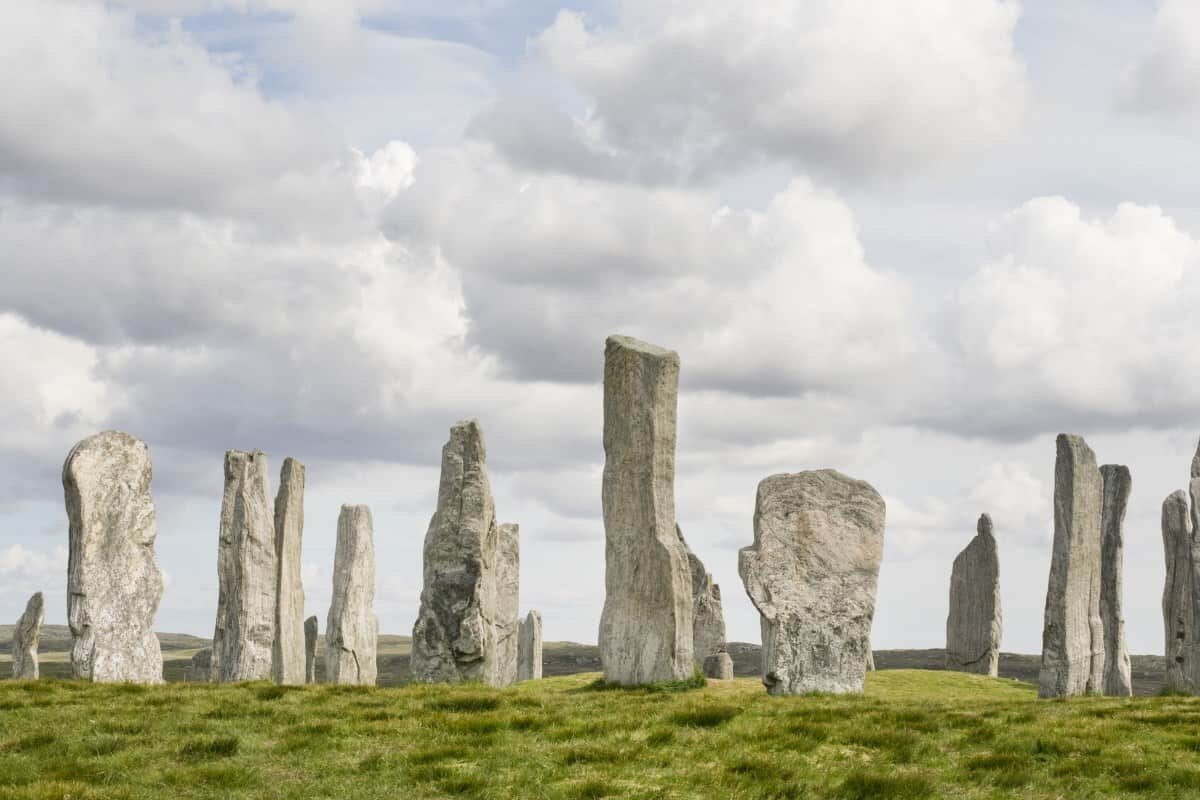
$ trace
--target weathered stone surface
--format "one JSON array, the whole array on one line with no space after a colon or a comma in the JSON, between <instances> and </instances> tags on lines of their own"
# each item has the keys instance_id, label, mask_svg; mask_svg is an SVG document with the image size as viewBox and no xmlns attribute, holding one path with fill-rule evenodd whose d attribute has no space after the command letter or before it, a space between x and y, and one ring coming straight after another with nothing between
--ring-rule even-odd
<instances>
[{"instance_id":1,"label":"weathered stone surface","mask_svg":"<svg viewBox=\"0 0 1200 800\"><path fill-rule=\"evenodd\" d=\"M443 447L437 511L433 515L423 545L423 585L420 610L414 626L411 662L414 680L425 682L477 681L492 685L499 685L495 621L497 617L496 588L496 565L499 534L486 466L486 449L481 428L476 420L460 422L451 428L449 442Z\"/></svg>"},{"instance_id":2,"label":"weathered stone surface","mask_svg":"<svg viewBox=\"0 0 1200 800\"><path fill-rule=\"evenodd\" d=\"M1191 680L1197 666L1192 657L1193 641L1192 574L1191 543L1193 532L1190 516L1187 492L1180 490L1169 495L1163 503L1161 516L1166 573L1162 604L1165 638L1165 687L1173 691L1192 692L1197 687Z\"/></svg>"},{"instance_id":3,"label":"weathered stone surface","mask_svg":"<svg viewBox=\"0 0 1200 800\"><path fill-rule=\"evenodd\" d=\"M316 665L317 647L319 632L319 621L317 616L313 615L306 619L304 625L305 647L305 684L316 684Z\"/></svg>"},{"instance_id":4,"label":"weathered stone surface","mask_svg":"<svg viewBox=\"0 0 1200 800\"><path fill-rule=\"evenodd\" d=\"M199 682L206 683L212 681L212 649L210 647L198 650L191 659L188 669L186 680L190 682Z\"/></svg>"},{"instance_id":5,"label":"weathered stone surface","mask_svg":"<svg viewBox=\"0 0 1200 800\"><path fill-rule=\"evenodd\" d=\"M867 665L880 562L882 557L885 515L884 499L867 483L828 469L767 477L758 486L754 519L754 545L739 551L739 571L748 595L760 613L763 645L763 681L770 694L783 695L817 691L838 693L861 692Z\"/></svg>"},{"instance_id":6,"label":"weathered stone surface","mask_svg":"<svg viewBox=\"0 0 1200 800\"><path fill-rule=\"evenodd\" d=\"M703 669L708 657L724 650L726 633L722 606L720 589L701 561L688 546L680 528L676 523L676 532L687 556L691 579L693 606L693 651L696 667Z\"/></svg>"},{"instance_id":7,"label":"weathered stone surface","mask_svg":"<svg viewBox=\"0 0 1200 800\"><path fill-rule=\"evenodd\" d=\"M498 530L495 589L496 597L495 639L496 643L496 686L508 686L518 681L519 617L519 580L520 570L519 547L519 526L515 524L500 524Z\"/></svg>"},{"instance_id":8,"label":"weathered stone surface","mask_svg":"<svg viewBox=\"0 0 1200 800\"><path fill-rule=\"evenodd\" d=\"M873 651L870 646L869 641L866 656L866 671L870 672L876 669L873 655Z\"/></svg>"},{"instance_id":9,"label":"weathered stone surface","mask_svg":"<svg viewBox=\"0 0 1200 800\"><path fill-rule=\"evenodd\" d=\"M158 683L163 681L161 649L153 627L163 589L162 577L155 560L155 508L151 494L152 467L147 444L123 432L107 431L78 442L67 457L62 474L69 525L68 620L73 638L71 661L74 677L106 682Z\"/></svg>"},{"instance_id":10,"label":"weathered stone surface","mask_svg":"<svg viewBox=\"0 0 1200 800\"><path fill-rule=\"evenodd\" d=\"M364 505L343 505L339 515L333 579L333 594L326 627L326 681L337 684L375 685L377 676L377 654L378 622L373 608L376 569L373 539L373 523L369 508Z\"/></svg>"},{"instance_id":11,"label":"weathered stone surface","mask_svg":"<svg viewBox=\"0 0 1200 800\"><path fill-rule=\"evenodd\" d=\"M1104 669L1101 689L1105 695L1132 696L1132 673L1125 635L1122 608L1123 580L1123 526L1132 485L1130 472L1127 467L1118 465L1103 465L1101 469L1103 496L1101 524L1101 569L1100 614L1104 632Z\"/></svg>"},{"instance_id":12,"label":"weathered stone surface","mask_svg":"<svg viewBox=\"0 0 1200 800\"><path fill-rule=\"evenodd\" d=\"M604 387L604 466L602 494L606 542L606 595L599 632L599 645L606 682L632 685L687 678L694 671L692 586L687 554L675 531L674 487L676 420L679 362L678 354L628 337L612 336L606 341Z\"/></svg>"},{"instance_id":13,"label":"weathered stone surface","mask_svg":"<svg viewBox=\"0 0 1200 800\"><path fill-rule=\"evenodd\" d=\"M282 684L297 685L305 683L304 595L301 572L305 473L304 465L291 457L284 459L274 509L275 545L277 564L277 588L275 633L272 656L272 678Z\"/></svg>"},{"instance_id":14,"label":"weathered stone surface","mask_svg":"<svg viewBox=\"0 0 1200 800\"><path fill-rule=\"evenodd\" d=\"M1193 623L1200 622L1200 450L1198 450L1191 464L1191 478L1188 489L1191 503L1190 518L1188 589L1190 600L1190 611L1187 617L1186 637L1185 642L1186 655L1184 664L1186 687L1186 691L1200 695L1200 632Z\"/></svg>"},{"instance_id":15,"label":"weathered stone surface","mask_svg":"<svg viewBox=\"0 0 1200 800\"><path fill-rule=\"evenodd\" d=\"M728 652L723 650L705 657L703 667L704 674L707 678L719 680L730 680L734 678L733 661Z\"/></svg>"},{"instance_id":16,"label":"weathered stone surface","mask_svg":"<svg viewBox=\"0 0 1200 800\"><path fill-rule=\"evenodd\" d=\"M517 676L518 681L534 680L541 679L543 667L542 658L543 654L542 645L542 619L539 611L531 610L520 623L519 634Z\"/></svg>"},{"instance_id":17,"label":"weathered stone surface","mask_svg":"<svg viewBox=\"0 0 1200 800\"><path fill-rule=\"evenodd\" d=\"M954 560L951 575L947 624L946 664L948 669L997 676L1002 629L998 550L990 515L982 514L978 520L976 536Z\"/></svg>"},{"instance_id":18,"label":"weathered stone surface","mask_svg":"<svg viewBox=\"0 0 1200 800\"><path fill-rule=\"evenodd\" d=\"M1081 437L1060 433L1056 445L1054 508L1054 539L1044 618L1042 663L1039 675L1039 697L1056 697L1102 692L1104 671L1104 632L1100 613L1101 560L1101 522L1103 498L1103 483L1094 453Z\"/></svg>"},{"instance_id":19,"label":"weathered stone surface","mask_svg":"<svg viewBox=\"0 0 1200 800\"><path fill-rule=\"evenodd\" d=\"M39 655L38 651L41 633L41 627L44 620L44 600L42 592L36 592L30 597L24 612L18 620L13 630L12 653L13 679L36 680L39 676Z\"/></svg>"},{"instance_id":20,"label":"weathered stone surface","mask_svg":"<svg viewBox=\"0 0 1200 800\"><path fill-rule=\"evenodd\" d=\"M278 566L275 544L274 514L270 501L266 455L261 452L228 451L225 455L224 474L225 485L221 512L218 563L219 595L213 646L213 675L216 682L266 680L272 677L273 646L275 637Z\"/></svg>"}]
</instances>

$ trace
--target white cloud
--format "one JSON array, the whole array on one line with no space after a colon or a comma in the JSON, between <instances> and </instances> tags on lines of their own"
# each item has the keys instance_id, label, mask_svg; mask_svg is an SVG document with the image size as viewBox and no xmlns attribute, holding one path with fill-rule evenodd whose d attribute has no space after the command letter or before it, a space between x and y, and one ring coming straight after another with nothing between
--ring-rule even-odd
<instances>
[{"instance_id":1,"label":"white cloud","mask_svg":"<svg viewBox=\"0 0 1200 800\"><path fill-rule=\"evenodd\" d=\"M1200 6L1192 0L1162 0L1155 15L1153 33L1144 53L1128 69L1123 83L1119 88L1118 103L1128 110L1138 112L1177 114L1194 110L1200 100Z\"/></svg>"}]
</instances>

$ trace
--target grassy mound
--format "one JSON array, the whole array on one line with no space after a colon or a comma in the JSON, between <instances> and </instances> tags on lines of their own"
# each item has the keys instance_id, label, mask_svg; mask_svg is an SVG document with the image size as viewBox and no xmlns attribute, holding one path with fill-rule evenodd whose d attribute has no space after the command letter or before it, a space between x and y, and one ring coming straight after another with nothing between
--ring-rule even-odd
<instances>
[{"instance_id":1,"label":"grassy mound","mask_svg":"<svg viewBox=\"0 0 1200 800\"><path fill-rule=\"evenodd\" d=\"M316 797L391 798L777 798L1200 797L1200 698L1175 697L1038 701L1029 685L954 673L897 670L870 674L865 696L770 698L749 678L677 692L595 691L593 675L549 679L498 691L476 686L416 686L394 689L244 685L95 686L72 682L0 683L0 798Z\"/></svg>"}]
</instances>

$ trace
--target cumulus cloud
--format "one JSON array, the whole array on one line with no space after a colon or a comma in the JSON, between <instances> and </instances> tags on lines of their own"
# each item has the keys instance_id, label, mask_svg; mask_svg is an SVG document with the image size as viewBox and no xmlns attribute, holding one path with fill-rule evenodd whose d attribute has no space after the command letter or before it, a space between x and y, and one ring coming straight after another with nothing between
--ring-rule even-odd
<instances>
[{"instance_id":1,"label":"cumulus cloud","mask_svg":"<svg viewBox=\"0 0 1200 800\"><path fill-rule=\"evenodd\" d=\"M1151 38L1144 53L1129 67L1118 93L1118 104L1126 110L1145 113L1175 114L1194 111L1200 98L1200 6L1190 0L1163 0L1156 11Z\"/></svg>"}]
</instances>

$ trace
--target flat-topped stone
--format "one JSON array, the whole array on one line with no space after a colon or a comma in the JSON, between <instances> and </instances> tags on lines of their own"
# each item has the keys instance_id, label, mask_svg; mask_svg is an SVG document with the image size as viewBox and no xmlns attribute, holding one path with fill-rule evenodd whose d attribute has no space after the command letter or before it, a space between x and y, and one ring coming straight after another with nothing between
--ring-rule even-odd
<instances>
[{"instance_id":1,"label":"flat-topped stone","mask_svg":"<svg viewBox=\"0 0 1200 800\"><path fill-rule=\"evenodd\" d=\"M339 514L333 576L333 592L326 628L326 682L336 684L375 685L377 677L377 654L378 622L374 611L375 579L376 567L373 540L373 522L369 508L364 505L343 505Z\"/></svg>"},{"instance_id":2,"label":"flat-topped stone","mask_svg":"<svg viewBox=\"0 0 1200 800\"><path fill-rule=\"evenodd\" d=\"M706 656L703 666L703 673L708 679L723 680L730 680L734 678L733 662L728 652L721 651Z\"/></svg>"},{"instance_id":3,"label":"flat-topped stone","mask_svg":"<svg viewBox=\"0 0 1200 800\"><path fill-rule=\"evenodd\" d=\"M543 676L542 620L540 612L532 609L520 623L519 630L517 681L537 680Z\"/></svg>"},{"instance_id":4,"label":"flat-topped stone","mask_svg":"<svg viewBox=\"0 0 1200 800\"><path fill-rule=\"evenodd\" d=\"M497 664L495 686L507 686L517 682L518 676L519 627L520 623L519 606L520 553L519 538L519 525L511 523L498 525L495 590L496 594L495 642Z\"/></svg>"},{"instance_id":5,"label":"flat-topped stone","mask_svg":"<svg viewBox=\"0 0 1200 800\"><path fill-rule=\"evenodd\" d=\"M1131 664L1126 642L1122 609L1124 520L1132 487L1131 474L1127 467L1119 465L1103 465L1101 469L1103 492L1101 526L1101 574L1100 613L1104 634L1104 667L1101 688L1104 694L1112 696L1132 696Z\"/></svg>"}]
</instances>

